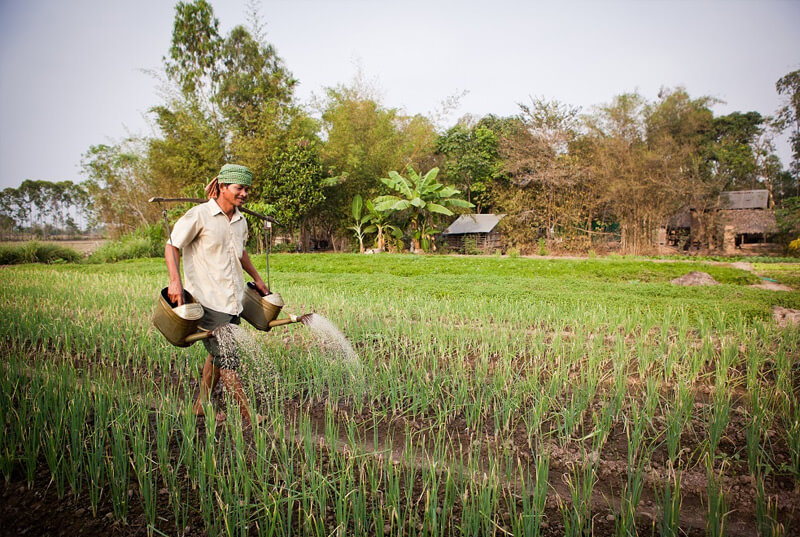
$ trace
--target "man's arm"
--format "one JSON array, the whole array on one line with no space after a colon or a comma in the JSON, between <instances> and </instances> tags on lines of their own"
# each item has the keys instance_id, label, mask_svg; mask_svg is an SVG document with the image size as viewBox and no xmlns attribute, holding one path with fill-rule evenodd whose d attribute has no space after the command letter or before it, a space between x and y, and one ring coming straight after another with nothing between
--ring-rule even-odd
<instances>
[{"instance_id":1,"label":"man's arm","mask_svg":"<svg viewBox=\"0 0 800 537\"><path fill-rule=\"evenodd\" d=\"M170 244L166 244L165 249L165 259L169 275L169 284L167 293L170 301L179 305L183 305L183 288L180 277L180 250Z\"/></svg>"},{"instance_id":2,"label":"man's arm","mask_svg":"<svg viewBox=\"0 0 800 537\"><path fill-rule=\"evenodd\" d=\"M269 289L263 281L260 275L252 263L246 250L243 250L241 260L241 264L246 273L250 275L253 279L257 289L263 295L269 294Z\"/></svg>"}]
</instances>

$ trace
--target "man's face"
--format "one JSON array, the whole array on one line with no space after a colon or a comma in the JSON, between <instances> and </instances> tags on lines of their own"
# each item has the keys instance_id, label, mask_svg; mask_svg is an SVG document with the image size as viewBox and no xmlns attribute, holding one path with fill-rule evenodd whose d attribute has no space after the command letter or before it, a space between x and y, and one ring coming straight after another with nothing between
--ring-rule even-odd
<instances>
[{"instance_id":1,"label":"man's face","mask_svg":"<svg viewBox=\"0 0 800 537\"><path fill-rule=\"evenodd\" d=\"M220 187L220 196L233 206L238 207L242 206L249 192L249 186L234 184L222 184Z\"/></svg>"}]
</instances>

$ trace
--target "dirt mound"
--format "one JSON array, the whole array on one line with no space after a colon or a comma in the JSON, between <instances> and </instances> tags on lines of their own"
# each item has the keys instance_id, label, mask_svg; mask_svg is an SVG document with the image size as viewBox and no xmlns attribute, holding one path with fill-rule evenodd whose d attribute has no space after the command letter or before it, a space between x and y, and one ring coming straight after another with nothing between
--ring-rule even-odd
<instances>
[{"instance_id":1,"label":"dirt mound","mask_svg":"<svg viewBox=\"0 0 800 537\"><path fill-rule=\"evenodd\" d=\"M778 306L774 306L773 311L773 317L780 327L786 327L791 325L800 326L800 310L785 308Z\"/></svg>"},{"instance_id":2,"label":"dirt mound","mask_svg":"<svg viewBox=\"0 0 800 537\"><path fill-rule=\"evenodd\" d=\"M699 271L694 271L672 280L671 283L676 285L693 286L718 285L720 284L712 276L707 273Z\"/></svg>"}]
</instances>

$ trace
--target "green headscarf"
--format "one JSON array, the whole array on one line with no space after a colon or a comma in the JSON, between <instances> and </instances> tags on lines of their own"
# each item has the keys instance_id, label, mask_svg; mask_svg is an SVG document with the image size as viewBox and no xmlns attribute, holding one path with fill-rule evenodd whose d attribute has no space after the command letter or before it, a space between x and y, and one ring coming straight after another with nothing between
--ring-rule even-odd
<instances>
[{"instance_id":1,"label":"green headscarf","mask_svg":"<svg viewBox=\"0 0 800 537\"><path fill-rule=\"evenodd\" d=\"M236 184L250 186L252 182L252 173L247 167L235 164L225 164L222 167L216 179L221 184Z\"/></svg>"}]
</instances>

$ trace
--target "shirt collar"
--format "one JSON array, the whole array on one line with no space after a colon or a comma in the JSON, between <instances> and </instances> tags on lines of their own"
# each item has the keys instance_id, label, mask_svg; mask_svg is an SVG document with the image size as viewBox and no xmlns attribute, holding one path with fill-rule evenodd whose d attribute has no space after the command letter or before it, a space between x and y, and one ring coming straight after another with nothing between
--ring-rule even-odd
<instances>
[{"instance_id":1,"label":"shirt collar","mask_svg":"<svg viewBox=\"0 0 800 537\"><path fill-rule=\"evenodd\" d=\"M224 216L224 211L220 208L216 200L212 198L208 203L212 216L219 214L223 214ZM234 214L229 221L232 223L244 217L242 214L238 209L239 208L234 208Z\"/></svg>"}]
</instances>

